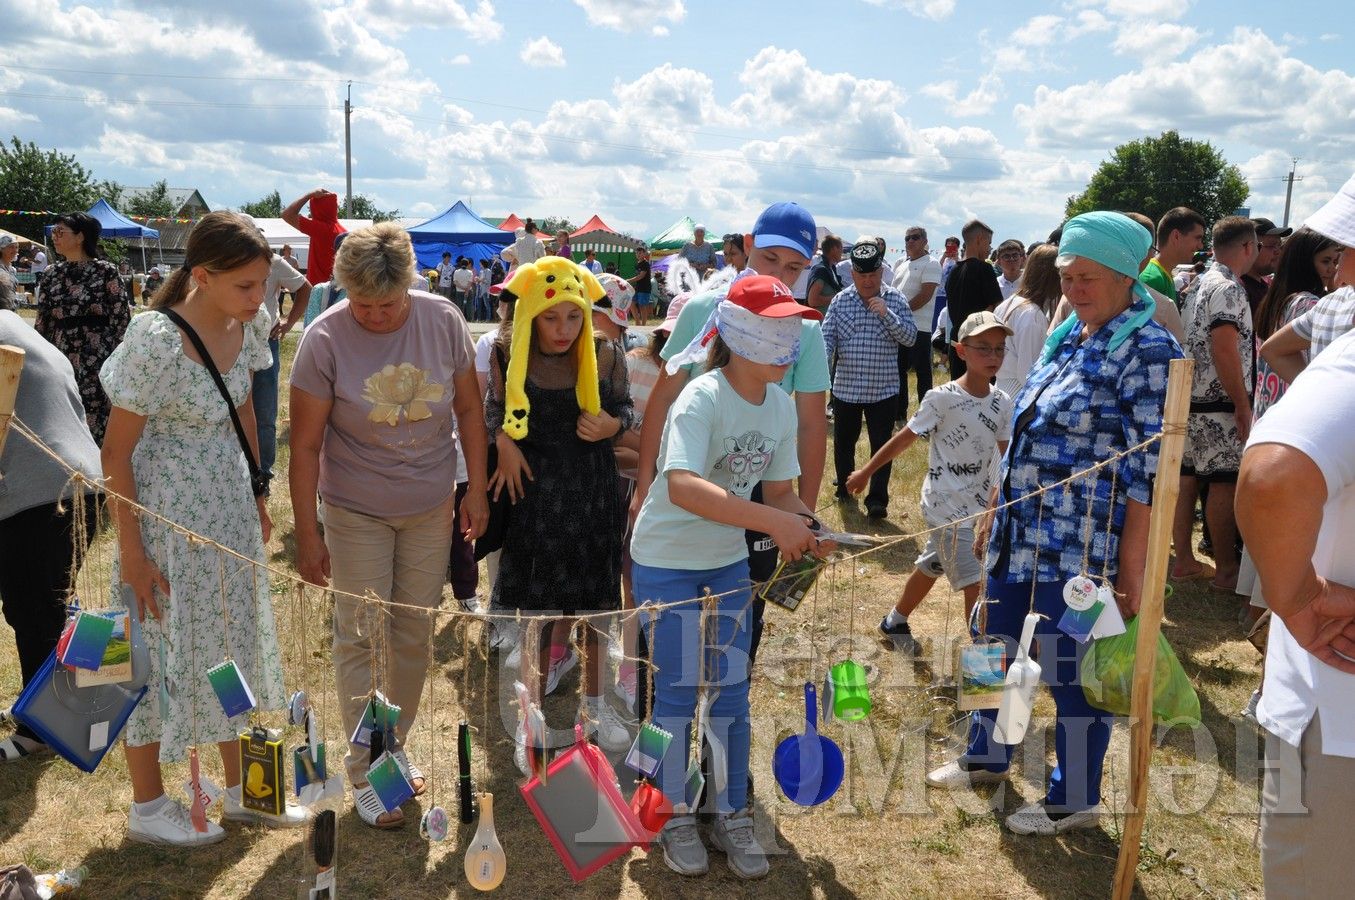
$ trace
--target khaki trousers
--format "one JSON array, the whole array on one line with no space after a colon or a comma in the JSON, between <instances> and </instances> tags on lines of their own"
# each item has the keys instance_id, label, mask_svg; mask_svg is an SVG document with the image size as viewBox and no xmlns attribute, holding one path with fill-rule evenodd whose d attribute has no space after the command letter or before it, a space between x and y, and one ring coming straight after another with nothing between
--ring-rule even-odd
<instances>
[{"instance_id":1,"label":"khaki trousers","mask_svg":"<svg viewBox=\"0 0 1355 900\"><path fill-rule=\"evenodd\" d=\"M333 654L345 737L353 734L374 687L402 709L395 733L402 746L413 727L428 668L434 610L440 605L454 528L454 498L450 495L445 503L424 514L399 518L378 518L324 504L325 539L330 555L334 589L363 596L368 592L402 606L380 607L339 596L335 600ZM351 784L366 785L371 752L365 747L350 744L344 763Z\"/></svg>"},{"instance_id":2,"label":"khaki trousers","mask_svg":"<svg viewBox=\"0 0 1355 900\"><path fill-rule=\"evenodd\" d=\"M1266 735L1266 766L1262 789L1261 844L1265 891L1267 898L1310 898L1351 896L1351 859L1355 852L1355 833L1351 828L1351 813L1355 808L1355 758L1322 754L1320 719L1315 716L1304 732L1300 747L1294 747L1270 733Z\"/></svg>"}]
</instances>

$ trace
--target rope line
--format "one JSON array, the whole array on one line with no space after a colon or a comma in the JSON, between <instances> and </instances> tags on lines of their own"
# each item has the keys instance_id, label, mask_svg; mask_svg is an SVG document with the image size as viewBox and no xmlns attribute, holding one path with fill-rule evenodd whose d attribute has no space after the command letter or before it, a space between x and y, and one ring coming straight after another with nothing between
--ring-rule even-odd
<instances>
[{"instance_id":1,"label":"rope line","mask_svg":"<svg viewBox=\"0 0 1355 900\"><path fill-rule=\"evenodd\" d=\"M70 474L68 485L88 485L133 510L136 515L157 521L190 542L204 544L289 583L317 587L296 574L256 560L195 532L88 477L64 459L15 415L10 422L11 428L60 465ZM1160 442L1170 429L1164 430L1108 458L1030 493L966 517L937 526L901 535L854 553L835 552L834 557L838 562L849 563L908 541L914 541L955 526L974 521L1074 483ZM434 616L461 617L483 621L500 620L522 624L524 620L541 622L558 620L561 616L546 614L523 615L520 609L505 613L471 612L456 608L432 610ZM337 598L393 609L408 609L427 614L428 607L384 599L371 592L361 595L335 589L332 585L324 589ZM719 599L748 589L739 587L721 593L662 603L644 603L643 608L656 612L702 602L708 596ZM569 618L587 620L634 614L642 607L638 605L633 611L574 612ZM769 580L766 584L796 576L787 575Z\"/></svg>"}]
</instances>

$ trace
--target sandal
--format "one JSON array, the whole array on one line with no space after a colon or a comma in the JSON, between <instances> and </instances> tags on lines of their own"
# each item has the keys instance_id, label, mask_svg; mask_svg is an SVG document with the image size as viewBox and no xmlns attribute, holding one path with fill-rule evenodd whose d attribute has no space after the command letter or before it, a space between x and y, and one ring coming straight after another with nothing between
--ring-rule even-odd
<instances>
[{"instance_id":1,"label":"sandal","mask_svg":"<svg viewBox=\"0 0 1355 900\"><path fill-rule=\"evenodd\" d=\"M1198 580L1208 579L1212 580L1216 575L1216 571L1214 567L1207 564L1202 564L1198 570L1185 574L1169 574L1169 580L1180 583Z\"/></svg>"},{"instance_id":2,"label":"sandal","mask_svg":"<svg viewBox=\"0 0 1355 900\"><path fill-rule=\"evenodd\" d=\"M392 829L402 826L404 822L404 816L402 811L398 809L388 813L382 805L373 788L369 784L354 788L354 801L356 810L363 823L378 829ZM389 817L382 822L383 815Z\"/></svg>"},{"instance_id":3,"label":"sandal","mask_svg":"<svg viewBox=\"0 0 1355 900\"><path fill-rule=\"evenodd\" d=\"M0 763L14 762L30 756L40 755L51 751L47 744L15 734L0 743Z\"/></svg>"}]
</instances>

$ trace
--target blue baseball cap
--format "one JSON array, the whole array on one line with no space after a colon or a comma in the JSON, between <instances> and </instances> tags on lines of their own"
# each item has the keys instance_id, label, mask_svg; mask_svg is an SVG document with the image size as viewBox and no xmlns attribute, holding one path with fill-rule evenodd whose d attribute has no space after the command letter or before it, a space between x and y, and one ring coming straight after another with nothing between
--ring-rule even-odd
<instances>
[{"instance_id":1,"label":"blue baseball cap","mask_svg":"<svg viewBox=\"0 0 1355 900\"><path fill-rule=\"evenodd\" d=\"M817 231L815 221L808 211L794 202L780 202L767 207L757 219L752 232L754 246L759 248L786 247L796 250L808 260L814 256Z\"/></svg>"}]
</instances>

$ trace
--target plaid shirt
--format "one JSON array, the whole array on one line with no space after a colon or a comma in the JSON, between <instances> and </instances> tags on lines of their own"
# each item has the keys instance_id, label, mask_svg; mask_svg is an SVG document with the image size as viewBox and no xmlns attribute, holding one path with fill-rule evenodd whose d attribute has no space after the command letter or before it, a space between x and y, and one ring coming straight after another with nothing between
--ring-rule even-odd
<instances>
[{"instance_id":1,"label":"plaid shirt","mask_svg":"<svg viewBox=\"0 0 1355 900\"><path fill-rule=\"evenodd\" d=\"M1336 339L1355 326L1355 287L1345 286L1319 300L1316 305L1293 321L1294 329L1299 336L1311 341L1310 358L1314 358Z\"/></svg>"},{"instance_id":2,"label":"plaid shirt","mask_svg":"<svg viewBox=\"0 0 1355 900\"><path fill-rule=\"evenodd\" d=\"M1070 333L1047 363L1035 367L1016 399L1012 439L1001 469L999 504L1023 497L1029 498L996 513L988 554L993 576L1008 583L1064 581L1083 570L1088 491L1095 491L1091 514L1091 544L1086 559L1090 574L1117 573L1119 531L1123 524L1127 498L1148 505L1158 457L1157 443L1119 461L1112 508L1110 471L1106 470L1036 496L1028 496L1143 441L1161 431L1169 360L1183 356L1173 337L1156 322L1149 321L1112 352L1107 351L1110 337L1132 314L1126 310L1078 344L1079 328ZM1114 523L1107 538L1107 518Z\"/></svg>"},{"instance_id":3,"label":"plaid shirt","mask_svg":"<svg viewBox=\"0 0 1355 900\"><path fill-rule=\"evenodd\" d=\"M829 358L837 354L832 390L833 395L844 402L862 404L874 403L900 393L898 351L900 346L911 346L916 339L917 329L907 302L898 290L882 284L879 294L886 304L886 315L877 315L866 306L854 284L834 296L822 323L822 330Z\"/></svg>"}]
</instances>

